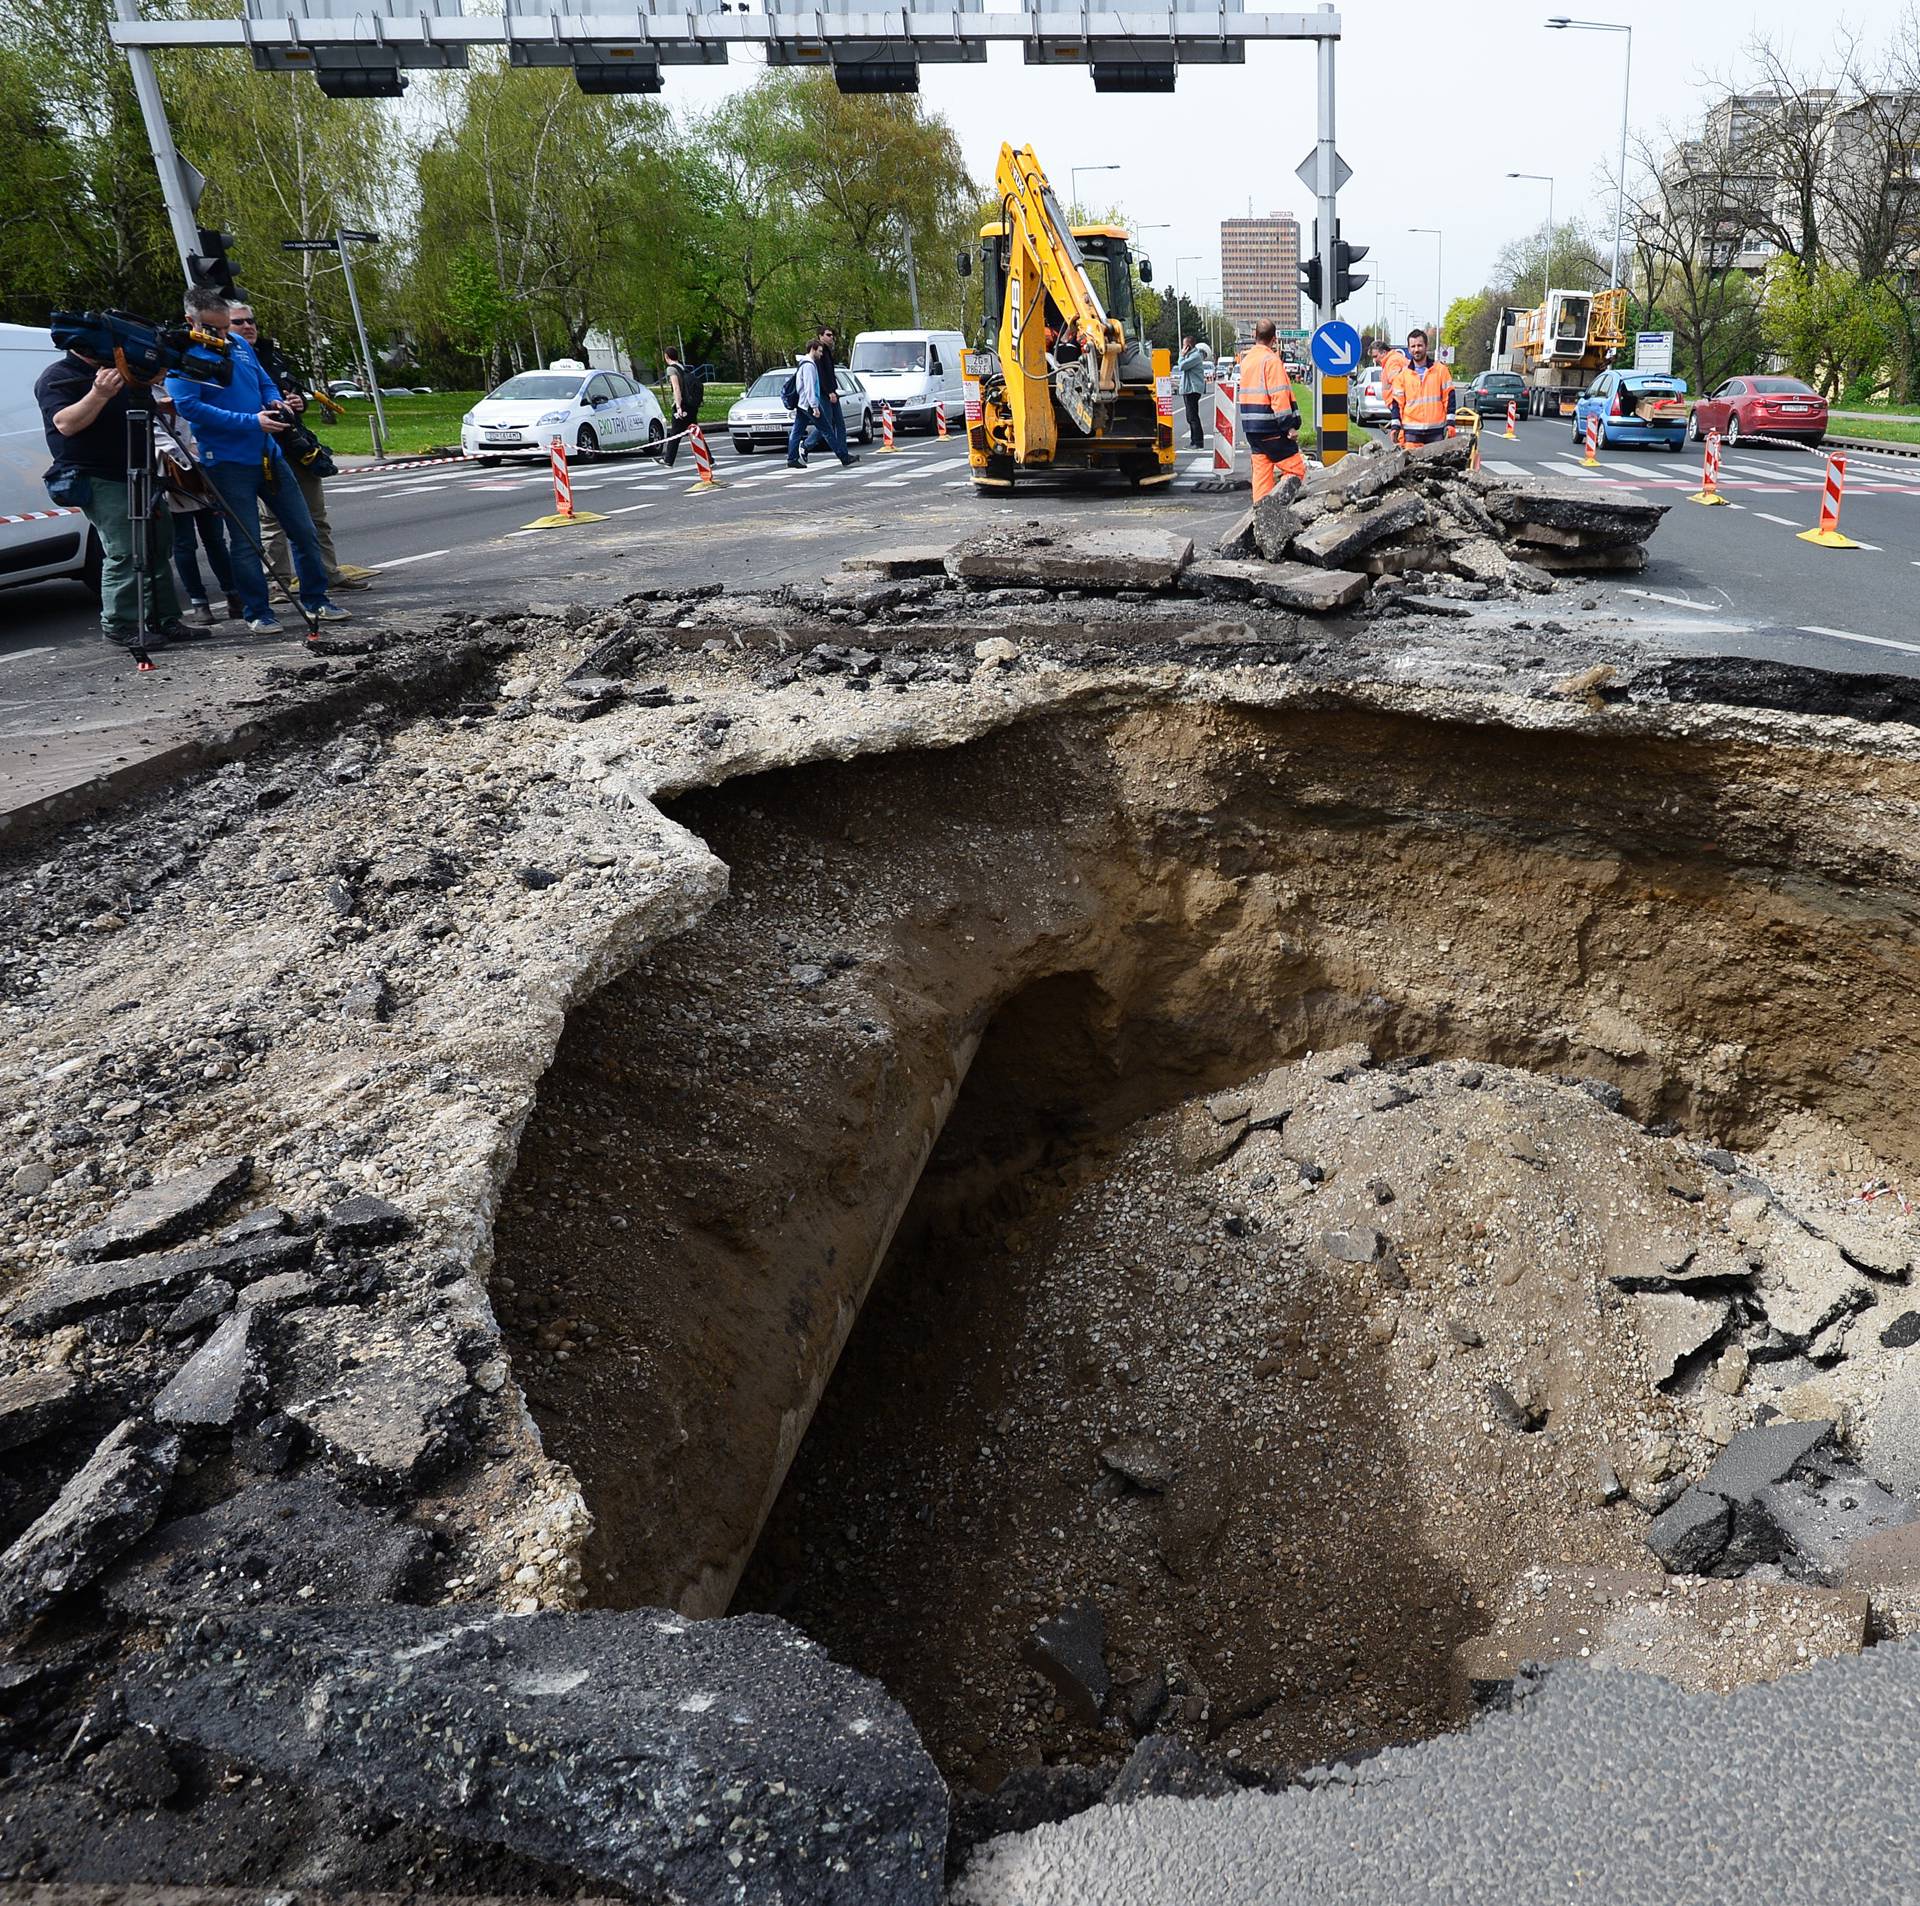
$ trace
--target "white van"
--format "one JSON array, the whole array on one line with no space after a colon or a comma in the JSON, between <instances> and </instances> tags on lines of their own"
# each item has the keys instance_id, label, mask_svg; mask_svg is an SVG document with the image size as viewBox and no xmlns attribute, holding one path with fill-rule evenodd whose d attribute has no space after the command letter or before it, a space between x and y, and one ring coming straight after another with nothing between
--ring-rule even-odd
<instances>
[{"instance_id":1,"label":"white van","mask_svg":"<svg viewBox=\"0 0 1920 1906\"><path fill-rule=\"evenodd\" d=\"M950 426L965 419L965 399L962 377L963 338L958 331L892 330L861 332L854 339L847 367L862 377L876 405L891 404L897 426L917 425L932 431L937 408L943 410Z\"/></svg>"},{"instance_id":2,"label":"white van","mask_svg":"<svg viewBox=\"0 0 1920 1906\"><path fill-rule=\"evenodd\" d=\"M45 329L0 323L0 587L72 577L97 591L100 557L90 525L79 513L52 515L41 520L10 522L3 519L54 511L40 478L50 463L40 411L32 391L41 372L59 356Z\"/></svg>"}]
</instances>

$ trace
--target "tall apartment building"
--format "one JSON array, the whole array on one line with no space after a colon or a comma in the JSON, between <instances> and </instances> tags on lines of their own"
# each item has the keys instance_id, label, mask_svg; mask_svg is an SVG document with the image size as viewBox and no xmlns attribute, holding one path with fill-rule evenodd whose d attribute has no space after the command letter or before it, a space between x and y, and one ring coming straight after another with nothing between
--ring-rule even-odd
<instances>
[{"instance_id":1,"label":"tall apartment building","mask_svg":"<svg viewBox=\"0 0 1920 1906\"><path fill-rule=\"evenodd\" d=\"M1300 328L1301 299L1298 275L1300 256L1300 224L1289 212L1275 211L1266 216L1229 218L1221 223L1221 273L1224 309L1239 338L1250 338L1256 319L1270 318L1283 330Z\"/></svg>"}]
</instances>

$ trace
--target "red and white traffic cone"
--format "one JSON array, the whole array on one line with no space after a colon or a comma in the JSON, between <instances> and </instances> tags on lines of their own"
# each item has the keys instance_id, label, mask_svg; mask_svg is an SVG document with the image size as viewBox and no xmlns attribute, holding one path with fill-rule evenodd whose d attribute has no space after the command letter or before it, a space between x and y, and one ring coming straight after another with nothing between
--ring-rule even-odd
<instances>
[{"instance_id":1,"label":"red and white traffic cone","mask_svg":"<svg viewBox=\"0 0 1920 1906\"><path fill-rule=\"evenodd\" d=\"M1517 440L1517 406L1515 401L1510 400L1507 406L1506 417L1506 428L1504 434L1505 440Z\"/></svg>"},{"instance_id":2,"label":"red and white traffic cone","mask_svg":"<svg viewBox=\"0 0 1920 1906\"><path fill-rule=\"evenodd\" d=\"M696 480L689 491L709 491L722 487L715 478L712 454L699 424L689 425L688 438L696 468Z\"/></svg>"},{"instance_id":3,"label":"red and white traffic cone","mask_svg":"<svg viewBox=\"0 0 1920 1906\"><path fill-rule=\"evenodd\" d=\"M1720 458L1720 439L1717 432L1710 432L1705 439L1702 488L1687 499L1702 505L1726 505L1727 499L1718 492L1717 486Z\"/></svg>"},{"instance_id":4,"label":"red and white traffic cone","mask_svg":"<svg viewBox=\"0 0 1920 1906\"><path fill-rule=\"evenodd\" d=\"M942 441L948 440L949 431L944 401L936 406L935 416L937 438Z\"/></svg>"},{"instance_id":5,"label":"red and white traffic cone","mask_svg":"<svg viewBox=\"0 0 1920 1906\"><path fill-rule=\"evenodd\" d=\"M1824 483L1819 526L1815 529L1799 533L1799 539L1822 547L1842 549L1859 548L1859 543L1840 534L1839 520L1845 482L1845 457L1839 453L1828 456Z\"/></svg>"},{"instance_id":6,"label":"red and white traffic cone","mask_svg":"<svg viewBox=\"0 0 1920 1906\"><path fill-rule=\"evenodd\" d=\"M1598 414L1590 414L1585 428L1585 454L1582 460L1582 467L1598 467L1598 457L1601 429Z\"/></svg>"},{"instance_id":7,"label":"red and white traffic cone","mask_svg":"<svg viewBox=\"0 0 1920 1906\"><path fill-rule=\"evenodd\" d=\"M884 453L895 452L895 421L891 403L883 404L882 417L882 426L883 440L879 450Z\"/></svg>"},{"instance_id":8,"label":"red and white traffic cone","mask_svg":"<svg viewBox=\"0 0 1920 1906\"><path fill-rule=\"evenodd\" d=\"M605 520L601 513L574 510L565 441L558 434L550 440L550 460L554 485L555 507L553 513L535 520L528 528L555 528Z\"/></svg>"},{"instance_id":9,"label":"red and white traffic cone","mask_svg":"<svg viewBox=\"0 0 1920 1906\"><path fill-rule=\"evenodd\" d=\"M1223 476L1232 473L1238 449L1238 412L1236 387L1231 373L1224 371L1217 376L1215 386L1213 475Z\"/></svg>"}]
</instances>

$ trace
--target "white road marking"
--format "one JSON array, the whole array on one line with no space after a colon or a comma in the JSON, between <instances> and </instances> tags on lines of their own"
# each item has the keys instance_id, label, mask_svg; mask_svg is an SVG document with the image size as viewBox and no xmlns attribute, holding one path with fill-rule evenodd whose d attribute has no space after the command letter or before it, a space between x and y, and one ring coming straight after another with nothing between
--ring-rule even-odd
<instances>
[{"instance_id":1,"label":"white road marking","mask_svg":"<svg viewBox=\"0 0 1920 1906\"><path fill-rule=\"evenodd\" d=\"M1817 625L1801 625L1799 632L1815 634L1920 655L1920 645L1873 637Z\"/></svg>"},{"instance_id":2,"label":"white road marking","mask_svg":"<svg viewBox=\"0 0 1920 1906\"><path fill-rule=\"evenodd\" d=\"M903 487L911 481L910 477L902 477L894 478L885 478L874 480L868 483L867 487Z\"/></svg>"},{"instance_id":3,"label":"white road marking","mask_svg":"<svg viewBox=\"0 0 1920 1906\"><path fill-rule=\"evenodd\" d=\"M1526 466L1510 460L1501 460L1483 459L1483 467L1496 474L1507 476L1518 476L1526 474Z\"/></svg>"},{"instance_id":4,"label":"white road marking","mask_svg":"<svg viewBox=\"0 0 1920 1906\"><path fill-rule=\"evenodd\" d=\"M941 486L946 488L969 487L971 482L970 478L948 480Z\"/></svg>"},{"instance_id":5,"label":"white road marking","mask_svg":"<svg viewBox=\"0 0 1920 1906\"><path fill-rule=\"evenodd\" d=\"M383 562L366 565L372 569L378 571L407 565L449 554L449 550L443 548Z\"/></svg>"},{"instance_id":6,"label":"white road marking","mask_svg":"<svg viewBox=\"0 0 1920 1906\"><path fill-rule=\"evenodd\" d=\"M657 505L650 501L622 507L603 513L609 517L649 509Z\"/></svg>"},{"instance_id":7,"label":"white road marking","mask_svg":"<svg viewBox=\"0 0 1920 1906\"><path fill-rule=\"evenodd\" d=\"M44 645L17 651L0 656L0 663L12 662L44 654L56 652L53 645Z\"/></svg>"},{"instance_id":8,"label":"white road marking","mask_svg":"<svg viewBox=\"0 0 1920 1906\"><path fill-rule=\"evenodd\" d=\"M1793 528L1799 527L1794 520L1762 511L1755 511L1756 516L1760 519L1782 526Z\"/></svg>"},{"instance_id":9,"label":"white road marking","mask_svg":"<svg viewBox=\"0 0 1920 1906\"><path fill-rule=\"evenodd\" d=\"M1882 547L1864 542L1857 542L1857 548L1874 553L1884 553Z\"/></svg>"},{"instance_id":10,"label":"white road marking","mask_svg":"<svg viewBox=\"0 0 1920 1906\"><path fill-rule=\"evenodd\" d=\"M1704 610L1711 606L1695 604L1688 599L1639 588L1622 588L1621 594L1658 602L1678 607L1697 610Z\"/></svg>"}]
</instances>

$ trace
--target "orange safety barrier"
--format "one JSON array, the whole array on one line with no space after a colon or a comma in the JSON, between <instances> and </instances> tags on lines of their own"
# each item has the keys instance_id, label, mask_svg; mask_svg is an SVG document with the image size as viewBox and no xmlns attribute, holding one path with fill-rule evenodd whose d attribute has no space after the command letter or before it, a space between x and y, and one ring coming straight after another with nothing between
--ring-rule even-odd
<instances>
[{"instance_id":1,"label":"orange safety barrier","mask_svg":"<svg viewBox=\"0 0 1920 1906\"><path fill-rule=\"evenodd\" d=\"M1860 548L1857 542L1842 535L1838 528L1845 481L1845 457L1839 453L1828 456L1823 489L1819 527L1799 534L1799 539L1822 547L1842 549Z\"/></svg>"}]
</instances>

